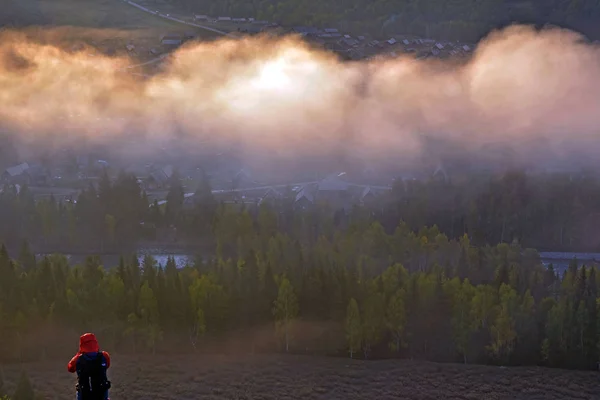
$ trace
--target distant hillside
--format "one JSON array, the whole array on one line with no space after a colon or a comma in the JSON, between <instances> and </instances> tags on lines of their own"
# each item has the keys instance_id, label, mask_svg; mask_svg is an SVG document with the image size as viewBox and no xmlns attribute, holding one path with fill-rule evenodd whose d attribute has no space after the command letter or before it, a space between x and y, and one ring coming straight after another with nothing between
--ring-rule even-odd
<instances>
[{"instance_id":1,"label":"distant hillside","mask_svg":"<svg viewBox=\"0 0 600 400\"><path fill-rule=\"evenodd\" d=\"M33 25L71 26L91 28L107 28L132 30L142 28L156 29L162 32L183 27L181 25L147 14L128 5L119 0L0 0L0 27L4 26L21 27ZM182 28L189 30L188 26Z\"/></svg>"},{"instance_id":2,"label":"distant hillside","mask_svg":"<svg viewBox=\"0 0 600 400\"><path fill-rule=\"evenodd\" d=\"M183 10L216 16L253 17L295 25L309 25L318 26L333 25L352 31L379 34L394 32L449 39L476 40L494 28L514 22L534 23L539 24L551 23L580 31L593 38L600 38L600 3L596 0L517 0L513 1L497 0L455 0L451 2L446 0L267 0L249 2L245 0L218 1L214 0L163 0L177 5Z\"/></svg>"},{"instance_id":3,"label":"distant hillside","mask_svg":"<svg viewBox=\"0 0 600 400\"><path fill-rule=\"evenodd\" d=\"M18 0L4 0L2 6L2 12L0 12L0 26L21 26L39 24L46 24L47 20L44 16L39 7L40 2L36 1Z\"/></svg>"},{"instance_id":4,"label":"distant hillside","mask_svg":"<svg viewBox=\"0 0 600 400\"><path fill-rule=\"evenodd\" d=\"M492 29L516 22L543 25L548 23L572 29L583 33L592 39L600 39L600 0L477 0L455 0L451 2L444 0L265 0L258 1L234 0L223 1L209 0L155 0L157 5L170 4L185 13L208 14L214 16L250 17L282 23L286 25L303 25L323 27L334 26L350 32L386 35L399 33L453 40L476 41ZM168 28L170 23L138 11L118 0L3 0L0 15L0 26L55 25L70 25L100 28L123 28L151 27Z\"/></svg>"}]
</instances>

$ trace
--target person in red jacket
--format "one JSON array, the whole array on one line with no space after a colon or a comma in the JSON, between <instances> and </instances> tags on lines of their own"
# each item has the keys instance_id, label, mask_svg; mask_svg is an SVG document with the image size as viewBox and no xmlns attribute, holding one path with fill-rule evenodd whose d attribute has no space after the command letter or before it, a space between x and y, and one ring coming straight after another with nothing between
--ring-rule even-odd
<instances>
[{"instance_id":1,"label":"person in red jacket","mask_svg":"<svg viewBox=\"0 0 600 400\"><path fill-rule=\"evenodd\" d=\"M80 338L79 347L79 351L69 362L67 366L68 372L77 374L78 381L77 386L77 400L109 400L108 390L110 389L110 382L107 378L107 370L110 366L110 356L108 352L100 350L97 339L93 333L85 333Z\"/></svg>"}]
</instances>

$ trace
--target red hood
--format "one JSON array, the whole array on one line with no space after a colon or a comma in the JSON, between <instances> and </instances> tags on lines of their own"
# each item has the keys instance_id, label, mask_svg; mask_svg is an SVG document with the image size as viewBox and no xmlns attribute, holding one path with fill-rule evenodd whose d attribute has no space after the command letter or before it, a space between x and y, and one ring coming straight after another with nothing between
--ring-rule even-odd
<instances>
[{"instance_id":1,"label":"red hood","mask_svg":"<svg viewBox=\"0 0 600 400\"><path fill-rule=\"evenodd\" d=\"M80 353L91 353L99 351L99 345L97 339L93 333L86 333L80 337L80 341L79 348Z\"/></svg>"}]
</instances>

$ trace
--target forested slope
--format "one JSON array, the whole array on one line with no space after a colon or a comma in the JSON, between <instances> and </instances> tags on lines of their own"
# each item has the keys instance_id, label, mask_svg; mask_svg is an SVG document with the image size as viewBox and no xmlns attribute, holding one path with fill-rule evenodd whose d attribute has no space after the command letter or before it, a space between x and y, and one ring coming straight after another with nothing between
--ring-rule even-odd
<instances>
[{"instance_id":1,"label":"forested slope","mask_svg":"<svg viewBox=\"0 0 600 400\"><path fill-rule=\"evenodd\" d=\"M93 331L102 337L104 347L121 352L185 352L210 350L249 351L286 351L315 354L346 355L357 358L406 357L430 360L512 364L537 364L575 368L594 368L598 359L600 322L598 310L600 276L596 268L578 268L574 262L563 277L542 266L535 250L522 249L518 244L474 247L466 237L451 241L435 227L414 232L401 222L392 234L387 234L379 223L369 218L355 220L345 229L328 228L316 238L310 235L315 226L303 225L300 214L296 231L282 234L276 214L265 205L255 219L247 211L229 212L213 227L219 234L215 256L178 271L172 258L161 268L150 255L139 265L136 257L124 256L117 267L106 272L96 257L89 257L84 265L72 269L61 255L36 260L26 247L12 260L3 247L0 251L0 337L0 360L24 361L63 354L77 338L76 332Z\"/></svg>"},{"instance_id":2,"label":"forested slope","mask_svg":"<svg viewBox=\"0 0 600 400\"><path fill-rule=\"evenodd\" d=\"M106 270L95 256L73 269L62 255L36 259L27 245L9 255L4 246L0 251L0 360L28 360L63 354L82 331L93 331L102 336L106 347L121 352L183 352L224 349L330 354L365 358L406 357L431 360L511 364L537 364L575 368L595 368L600 344L599 292L600 276L597 269L572 264L563 277L542 265L538 253L519 244L538 240L575 242L594 233L581 223L597 213L600 184L593 176L570 177L558 175L531 177L514 171L501 177L480 181L446 182L438 180L399 182L394 189L370 205L356 207L347 215L322 203L307 210L297 209L288 197L258 206L220 203L213 196L207 181L198 190L193 207L185 207L181 182L174 173L165 206L151 206L134 177L122 174L112 183L107 175L79 196L76 203L61 204L52 199L35 202L26 187L5 186L1 196L3 237L14 242L38 235L45 241L60 239L72 245L85 241L107 243L133 242L157 227L174 228L203 251L194 264L178 271L172 258L162 267L149 255L139 265L137 257L124 253L117 267Z\"/></svg>"}]
</instances>

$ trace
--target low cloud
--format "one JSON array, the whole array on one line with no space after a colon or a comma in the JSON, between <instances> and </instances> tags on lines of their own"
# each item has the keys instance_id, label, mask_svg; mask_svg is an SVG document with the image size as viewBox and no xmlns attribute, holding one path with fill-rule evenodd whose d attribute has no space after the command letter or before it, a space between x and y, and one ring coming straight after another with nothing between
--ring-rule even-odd
<instances>
[{"instance_id":1,"label":"low cloud","mask_svg":"<svg viewBox=\"0 0 600 400\"><path fill-rule=\"evenodd\" d=\"M185 46L173 54L163 71L145 80L124 72L128 59L91 54L85 47L76 51L65 46L55 29L33 38L23 32L7 31L0 35L0 124L23 143L60 146L80 140L95 143L136 143L137 148L180 141L242 147L249 157L287 159L343 155L369 163L409 163L429 157L433 159L476 157L490 159L500 148L517 162L541 163L551 160L581 160L596 154L600 132L600 50L573 32L557 29L538 31L526 26L515 26L492 33L480 43L469 62L418 60L408 57L374 61L342 62L333 55L314 49L294 38L275 39L261 38L216 41Z\"/></svg>"}]
</instances>

